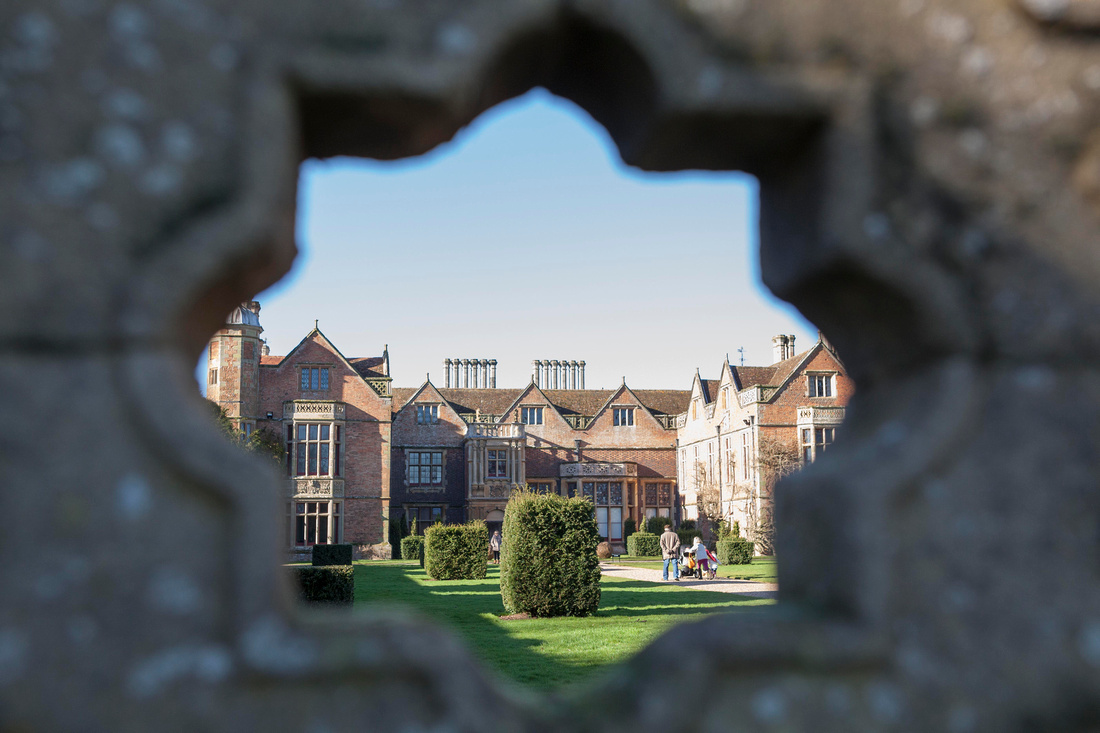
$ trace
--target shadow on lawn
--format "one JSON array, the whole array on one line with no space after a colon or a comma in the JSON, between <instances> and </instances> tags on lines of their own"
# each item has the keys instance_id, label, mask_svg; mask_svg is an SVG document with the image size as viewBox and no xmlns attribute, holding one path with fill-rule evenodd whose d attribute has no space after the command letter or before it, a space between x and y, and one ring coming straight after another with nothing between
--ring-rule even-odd
<instances>
[{"instance_id":1,"label":"shadow on lawn","mask_svg":"<svg viewBox=\"0 0 1100 733\"><path fill-rule=\"evenodd\" d=\"M416 583L415 577L426 577L423 570L415 565L378 565L355 565L355 605L372 604L399 605L444 627L449 627L463 637L476 656L499 675L530 684L544 676L553 679L567 679L578 671L577 666L564 664L552 657L538 652L541 640L513 638L498 622L486 616L499 617L506 613L499 593L499 569L491 565L486 580L443 582ZM511 668L515 660L524 656L538 657L538 673L528 678ZM503 623L527 623L519 621Z\"/></svg>"}]
</instances>

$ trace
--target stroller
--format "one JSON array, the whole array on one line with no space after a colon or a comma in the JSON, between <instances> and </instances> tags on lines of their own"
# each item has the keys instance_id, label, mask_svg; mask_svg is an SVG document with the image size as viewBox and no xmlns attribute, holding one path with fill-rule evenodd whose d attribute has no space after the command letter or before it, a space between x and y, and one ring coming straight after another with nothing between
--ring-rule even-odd
<instances>
[{"instance_id":1,"label":"stroller","mask_svg":"<svg viewBox=\"0 0 1100 733\"><path fill-rule=\"evenodd\" d=\"M709 574L706 574L699 568L692 548L681 548L681 552L679 561L680 577L693 577L701 579L715 579L716 575L717 560L713 552L708 550L709 564L712 569Z\"/></svg>"}]
</instances>

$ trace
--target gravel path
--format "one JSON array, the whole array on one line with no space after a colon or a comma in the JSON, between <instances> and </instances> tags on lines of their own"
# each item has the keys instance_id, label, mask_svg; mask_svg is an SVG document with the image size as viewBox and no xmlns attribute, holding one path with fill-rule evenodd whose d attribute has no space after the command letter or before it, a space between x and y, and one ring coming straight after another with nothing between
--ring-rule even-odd
<instances>
[{"instance_id":1,"label":"gravel path","mask_svg":"<svg viewBox=\"0 0 1100 733\"><path fill-rule=\"evenodd\" d=\"M694 578L684 578L677 582L670 579L664 582L661 570L601 563L600 567L603 574L608 577L672 584L681 587L766 598L777 598L778 585L773 583L764 583L719 577L714 580L701 580Z\"/></svg>"}]
</instances>

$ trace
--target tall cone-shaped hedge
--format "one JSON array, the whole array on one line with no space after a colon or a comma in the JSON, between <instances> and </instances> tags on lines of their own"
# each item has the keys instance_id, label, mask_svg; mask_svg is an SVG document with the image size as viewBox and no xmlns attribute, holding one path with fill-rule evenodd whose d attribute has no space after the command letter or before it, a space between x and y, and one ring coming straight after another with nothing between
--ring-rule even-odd
<instances>
[{"instance_id":1,"label":"tall cone-shaped hedge","mask_svg":"<svg viewBox=\"0 0 1100 733\"><path fill-rule=\"evenodd\" d=\"M600 600L600 572L596 549L599 540L592 504L584 498L567 499L551 494L540 494L524 491L513 495L507 505L504 518L500 578L503 606L511 613L526 613L536 617L567 616L586 616L598 608Z\"/></svg>"}]
</instances>

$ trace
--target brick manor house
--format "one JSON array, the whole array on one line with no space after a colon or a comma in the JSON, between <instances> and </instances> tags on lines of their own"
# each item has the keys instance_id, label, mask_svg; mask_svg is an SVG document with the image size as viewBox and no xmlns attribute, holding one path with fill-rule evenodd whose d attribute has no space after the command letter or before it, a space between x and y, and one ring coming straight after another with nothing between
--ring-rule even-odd
<instances>
[{"instance_id":1,"label":"brick manor house","mask_svg":"<svg viewBox=\"0 0 1100 733\"><path fill-rule=\"evenodd\" d=\"M842 363L824 339L796 356L793 337L776 337L776 363L768 367L735 367L725 362L718 380L695 378L690 390L634 390L624 382L614 390L584 388L584 361L536 360L530 382L522 388L497 388L495 359L446 359L442 387L427 380L417 388L392 388L388 348L378 357L345 357L316 326L285 356L271 356L260 336L259 303L248 302L234 310L210 341L207 393L245 434L264 428L280 436L286 447L286 545L292 551L323 543L351 542L361 557L387 556L389 520L402 515L422 528L435 521L459 522L477 518L499 528L510 492L525 485L537 490L592 499L601 535L621 544L625 520L663 515L694 519L697 493L703 486L720 486L722 514L745 523L748 502L767 501L755 454L771 438L782 442L810 462L831 443L853 388Z\"/></svg>"}]
</instances>

